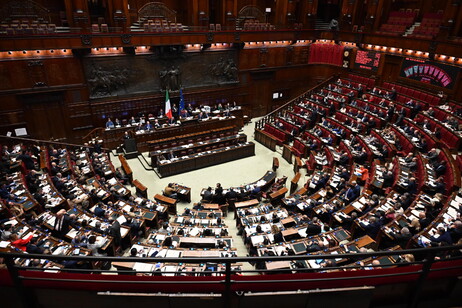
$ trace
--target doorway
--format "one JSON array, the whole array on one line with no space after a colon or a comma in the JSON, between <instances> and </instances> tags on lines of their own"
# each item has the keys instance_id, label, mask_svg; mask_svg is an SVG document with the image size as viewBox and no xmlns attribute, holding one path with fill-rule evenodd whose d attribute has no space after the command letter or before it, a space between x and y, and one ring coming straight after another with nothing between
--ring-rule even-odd
<instances>
[{"instance_id":1,"label":"doorway","mask_svg":"<svg viewBox=\"0 0 462 308\"><path fill-rule=\"evenodd\" d=\"M54 139L66 139L67 135L66 133L67 129L62 106L64 101L62 92L55 92L53 93L27 94L20 97L24 107L28 133L32 138L45 140Z\"/></svg>"}]
</instances>

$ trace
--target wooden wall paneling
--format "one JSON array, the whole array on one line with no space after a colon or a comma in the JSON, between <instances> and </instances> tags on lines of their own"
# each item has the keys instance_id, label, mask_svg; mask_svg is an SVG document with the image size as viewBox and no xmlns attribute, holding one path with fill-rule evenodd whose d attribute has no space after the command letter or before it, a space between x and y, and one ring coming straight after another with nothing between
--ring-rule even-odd
<instances>
[{"instance_id":1,"label":"wooden wall paneling","mask_svg":"<svg viewBox=\"0 0 462 308\"><path fill-rule=\"evenodd\" d=\"M388 55L384 55L384 65L382 71L380 75L382 83L383 82L392 82L396 81L400 73L401 63L402 65L402 58L397 56Z\"/></svg>"},{"instance_id":2,"label":"wooden wall paneling","mask_svg":"<svg viewBox=\"0 0 462 308\"><path fill-rule=\"evenodd\" d=\"M222 29L233 30L235 29L237 14L238 14L237 7L237 0L223 0L222 11L221 15L222 25Z\"/></svg>"},{"instance_id":3,"label":"wooden wall paneling","mask_svg":"<svg viewBox=\"0 0 462 308\"><path fill-rule=\"evenodd\" d=\"M60 92L48 92L34 93L30 92L26 94L18 95L18 99L23 103L23 107L27 124L27 130L29 135L33 138L48 140L49 139L66 139L68 130L68 126L63 108L64 102L64 97L63 92L59 91Z\"/></svg>"},{"instance_id":4,"label":"wooden wall paneling","mask_svg":"<svg viewBox=\"0 0 462 308\"><path fill-rule=\"evenodd\" d=\"M455 20L454 18L454 23L452 28L450 32L450 35L456 37L462 37L462 4L460 4L460 5L454 8L455 9L457 10L457 14Z\"/></svg>"},{"instance_id":5,"label":"wooden wall paneling","mask_svg":"<svg viewBox=\"0 0 462 308\"><path fill-rule=\"evenodd\" d=\"M381 24L386 22L387 17L383 15L384 11L386 11L386 4L387 0L378 0L377 4L375 8L375 21L373 25L374 32L375 31L379 29Z\"/></svg>"},{"instance_id":6,"label":"wooden wall paneling","mask_svg":"<svg viewBox=\"0 0 462 308\"><path fill-rule=\"evenodd\" d=\"M91 25L88 3L86 0L72 0L72 9L71 16L67 16L73 19L73 26L79 27L85 30L86 30L90 29Z\"/></svg>"},{"instance_id":7,"label":"wooden wall paneling","mask_svg":"<svg viewBox=\"0 0 462 308\"><path fill-rule=\"evenodd\" d=\"M274 22L276 26L282 28L286 28L288 21L287 15L288 11L288 1L278 1L277 0L275 10L271 13L275 14L275 22Z\"/></svg>"}]
</instances>

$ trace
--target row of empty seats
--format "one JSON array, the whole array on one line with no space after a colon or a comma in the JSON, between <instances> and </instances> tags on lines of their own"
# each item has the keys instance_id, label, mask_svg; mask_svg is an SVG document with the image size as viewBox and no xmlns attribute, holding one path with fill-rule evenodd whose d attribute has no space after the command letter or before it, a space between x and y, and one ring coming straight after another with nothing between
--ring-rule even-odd
<instances>
[{"instance_id":1,"label":"row of empty seats","mask_svg":"<svg viewBox=\"0 0 462 308\"><path fill-rule=\"evenodd\" d=\"M388 19L386 23L382 24L380 28L377 32L379 34L396 35L396 36L404 34L407 28L411 26L414 22L416 17L416 12L410 11L395 11L391 12Z\"/></svg>"},{"instance_id":2,"label":"row of empty seats","mask_svg":"<svg viewBox=\"0 0 462 308\"><path fill-rule=\"evenodd\" d=\"M428 13L423 16L421 24L416 26L413 31L413 33L409 35L409 37L422 38L431 39L435 37L439 32L439 28L442 22L443 15L436 13Z\"/></svg>"},{"instance_id":3,"label":"row of empty seats","mask_svg":"<svg viewBox=\"0 0 462 308\"><path fill-rule=\"evenodd\" d=\"M40 23L30 23L32 24L26 23L12 23L10 24L1 24L0 28L0 32L8 35L27 34L39 34L56 33L56 24Z\"/></svg>"}]
</instances>

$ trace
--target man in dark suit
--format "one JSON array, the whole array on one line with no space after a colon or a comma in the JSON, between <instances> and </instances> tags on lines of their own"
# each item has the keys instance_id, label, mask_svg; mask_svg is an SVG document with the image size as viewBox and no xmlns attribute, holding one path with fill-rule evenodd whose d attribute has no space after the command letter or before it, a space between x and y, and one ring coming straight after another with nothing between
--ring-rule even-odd
<instances>
[{"instance_id":1,"label":"man in dark suit","mask_svg":"<svg viewBox=\"0 0 462 308\"><path fill-rule=\"evenodd\" d=\"M48 239L48 237L45 238L39 242L37 237L33 237L30 242L26 245L26 252L32 254L43 254L45 250L42 247Z\"/></svg>"},{"instance_id":2,"label":"man in dark suit","mask_svg":"<svg viewBox=\"0 0 462 308\"><path fill-rule=\"evenodd\" d=\"M65 235L69 232L69 228L71 227L77 230L79 229L74 220L67 214L66 210L62 209L63 210L58 211L56 215L56 218L54 226L54 232L56 237L63 239L65 239Z\"/></svg>"},{"instance_id":3,"label":"man in dark suit","mask_svg":"<svg viewBox=\"0 0 462 308\"><path fill-rule=\"evenodd\" d=\"M366 224L363 222L360 223L360 224L366 232L366 234L370 236L374 240L377 236L381 228L381 224L379 220L374 216L372 216L369 218L369 222L370 223Z\"/></svg>"},{"instance_id":4,"label":"man in dark suit","mask_svg":"<svg viewBox=\"0 0 462 308\"><path fill-rule=\"evenodd\" d=\"M446 161L444 160L436 166L435 169L434 168L437 177L444 175L446 171Z\"/></svg>"},{"instance_id":5,"label":"man in dark suit","mask_svg":"<svg viewBox=\"0 0 462 308\"><path fill-rule=\"evenodd\" d=\"M394 232L390 234L393 238L393 244L399 245L402 249L406 249L407 244L412 237L412 235L407 227L403 227L400 231L399 233Z\"/></svg>"},{"instance_id":6,"label":"man in dark suit","mask_svg":"<svg viewBox=\"0 0 462 308\"><path fill-rule=\"evenodd\" d=\"M339 164L342 165L342 166L347 164L349 160L349 157L347 153L345 152L343 152L339 158Z\"/></svg>"},{"instance_id":7,"label":"man in dark suit","mask_svg":"<svg viewBox=\"0 0 462 308\"><path fill-rule=\"evenodd\" d=\"M211 191L212 189L213 188L209 187L204 191L202 199L205 201L211 202L213 198L213 195Z\"/></svg>"},{"instance_id":8,"label":"man in dark suit","mask_svg":"<svg viewBox=\"0 0 462 308\"><path fill-rule=\"evenodd\" d=\"M112 217L109 219L109 223L112 225L107 229L107 234L113 237L114 239L114 243L117 247L118 246L121 244L122 237L121 236L121 230L120 232L121 227L120 223Z\"/></svg>"},{"instance_id":9,"label":"man in dark suit","mask_svg":"<svg viewBox=\"0 0 462 308\"><path fill-rule=\"evenodd\" d=\"M352 183L354 195L354 199L357 199L355 198L359 197L361 190L360 185L355 181L352 182Z\"/></svg>"},{"instance_id":10,"label":"man in dark suit","mask_svg":"<svg viewBox=\"0 0 462 308\"><path fill-rule=\"evenodd\" d=\"M393 171L387 171L387 172L383 174L383 188L387 188L392 186L394 181Z\"/></svg>"},{"instance_id":11,"label":"man in dark suit","mask_svg":"<svg viewBox=\"0 0 462 308\"><path fill-rule=\"evenodd\" d=\"M350 178L350 174L346 168L344 168L341 170L341 174L340 172L339 177L345 179L345 181L348 181Z\"/></svg>"},{"instance_id":12,"label":"man in dark suit","mask_svg":"<svg viewBox=\"0 0 462 308\"><path fill-rule=\"evenodd\" d=\"M417 192L417 186L416 179L413 177L412 176L409 180L407 187L407 192L412 195L415 195Z\"/></svg>"},{"instance_id":13,"label":"man in dark suit","mask_svg":"<svg viewBox=\"0 0 462 308\"><path fill-rule=\"evenodd\" d=\"M106 212L104 208L98 203L94 209L94 212L95 216L102 218L105 216L105 212Z\"/></svg>"},{"instance_id":14,"label":"man in dark suit","mask_svg":"<svg viewBox=\"0 0 462 308\"><path fill-rule=\"evenodd\" d=\"M320 234L322 230L321 226L319 224L319 220L317 217L313 217L313 218L310 223L309 221L306 231L307 237Z\"/></svg>"},{"instance_id":15,"label":"man in dark suit","mask_svg":"<svg viewBox=\"0 0 462 308\"><path fill-rule=\"evenodd\" d=\"M35 165L34 161L30 155L29 155L24 151L22 151L20 155L18 155L17 159L22 160L20 161L24 162L26 169L31 170L35 169Z\"/></svg>"}]
</instances>

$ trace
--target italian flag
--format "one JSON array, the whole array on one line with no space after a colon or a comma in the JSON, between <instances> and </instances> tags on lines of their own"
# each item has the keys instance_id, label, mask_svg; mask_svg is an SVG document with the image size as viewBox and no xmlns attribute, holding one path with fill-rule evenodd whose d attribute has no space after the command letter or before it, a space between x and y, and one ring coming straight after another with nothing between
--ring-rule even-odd
<instances>
[{"instance_id":1,"label":"italian flag","mask_svg":"<svg viewBox=\"0 0 462 308\"><path fill-rule=\"evenodd\" d=\"M170 120L173 116L171 108L171 104L170 103L168 90L166 90L166 94L165 107L165 114Z\"/></svg>"}]
</instances>

